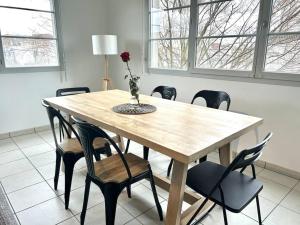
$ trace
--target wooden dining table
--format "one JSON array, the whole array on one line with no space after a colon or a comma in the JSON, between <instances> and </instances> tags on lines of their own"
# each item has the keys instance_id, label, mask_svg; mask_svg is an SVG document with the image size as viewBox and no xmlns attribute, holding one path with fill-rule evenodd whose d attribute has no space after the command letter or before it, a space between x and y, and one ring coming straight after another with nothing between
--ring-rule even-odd
<instances>
[{"instance_id":1,"label":"wooden dining table","mask_svg":"<svg viewBox=\"0 0 300 225\"><path fill-rule=\"evenodd\" d=\"M203 201L203 197L191 191L187 190L185 185L187 175L188 165L198 159L219 148L220 161L222 165L226 165L230 164L232 152L230 148L230 143L263 123L263 119L251 116L194 105L176 101L172 101L140 94L140 102L156 106L157 110L153 113L137 115L128 115L116 113L111 109L117 105L129 102L131 96L128 92L120 90L105 91L61 97L49 98L45 99L51 106L62 111L136 142L151 149L174 159L174 165L171 179L155 174L155 181L157 185L169 192L167 211L164 221L166 225L183 225L187 223L195 211ZM190 207L182 211L183 200L189 203ZM202 210L208 210L209 204Z\"/></svg>"}]
</instances>

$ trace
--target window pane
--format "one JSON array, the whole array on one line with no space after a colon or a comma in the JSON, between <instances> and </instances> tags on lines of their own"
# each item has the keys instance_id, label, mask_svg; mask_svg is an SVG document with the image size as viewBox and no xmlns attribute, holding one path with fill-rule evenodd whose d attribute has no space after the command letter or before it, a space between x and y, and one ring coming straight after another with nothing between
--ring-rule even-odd
<instances>
[{"instance_id":1,"label":"window pane","mask_svg":"<svg viewBox=\"0 0 300 225\"><path fill-rule=\"evenodd\" d=\"M151 68L171 69L186 70L187 68L188 62L187 57L188 59L188 40L186 39L183 39L179 40L167 40L151 41Z\"/></svg>"},{"instance_id":2,"label":"window pane","mask_svg":"<svg viewBox=\"0 0 300 225\"><path fill-rule=\"evenodd\" d=\"M152 10L157 11L155 10L162 9L167 9L179 7L184 6L190 5L191 1L192 0L152 0L151 2Z\"/></svg>"},{"instance_id":3,"label":"window pane","mask_svg":"<svg viewBox=\"0 0 300 225\"><path fill-rule=\"evenodd\" d=\"M2 35L19 36L27 36L38 37L53 38L56 36L55 33L53 13L36 12L32 11L14 9L0 8L0 29Z\"/></svg>"},{"instance_id":4,"label":"window pane","mask_svg":"<svg viewBox=\"0 0 300 225\"><path fill-rule=\"evenodd\" d=\"M190 8L184 8L182 9L172 10L157 12L151 14L151 22L152 26L151 33L151 38L169 38L188 37L189 31Z\"/></svg>"},{"instance_id":5,"label":"window pane","mask_svg":"<svg viewBox=\"0 0 300 225\"><path fill-rule=\"evenodd\" d=\"M233 38L215 38L197 39L197 50L196 67L201 68L215 69L238 70L252 70L253 60L255 45L255 37L237 37Z\"/></svg>"},{"instance_id":6,"label":"window pane","mask_svg":"<svg viewBox=\"0 0 300 225\"><path fill-rule=\"evenodd\" d=\"M36 9L40 10L53 11L53 5L52 0L0 0L0 6L7 6L25 8Z\"/></svg>"},{"instance_id":7,"label":"window pane","mask_svg":"<svg viewBox=\"0 0 300 225\"><path fill-rule=\"evenodd\" d=\"M276 33L300 31L300 0L273 0L272 18L271 19L270 31L271 33L276 32Z\"/></svg>"},{"instance_id":8,"label":"window pane","mask_svg":"<svg viewBox=\"0 0 300 225\"><path fill-rule=\"evenodd\" d=\"M300 73L300 35L270 35L267 48L266 61L265 70L271 72L297 73Z\"/></svg>"},{"instance_id":9,"label":"window pane","mask_svg":"<svg viewBox=\"0 0 300 225\"><path fill-rule=\"evenodd\" d=\"M54 66L59 66L58 58L57 47L57 42L54 40L30 39L14 38L2 38L4 54L5 63L6 67L31 67Z\"/></svg>"},{"instance_id":10,"label":"window pane","mask_svg":"<svg viewBox=\"0 0 300 225\"><path fill-rule=\"evenodd\" d=\"M257 25L259 10L260 0L233 0L220 3L216 3L201 5L199 7L198 33L198 37L209 36L239 35L248 34L255 34L257 29Z\"/></svg>"}]
</instances>

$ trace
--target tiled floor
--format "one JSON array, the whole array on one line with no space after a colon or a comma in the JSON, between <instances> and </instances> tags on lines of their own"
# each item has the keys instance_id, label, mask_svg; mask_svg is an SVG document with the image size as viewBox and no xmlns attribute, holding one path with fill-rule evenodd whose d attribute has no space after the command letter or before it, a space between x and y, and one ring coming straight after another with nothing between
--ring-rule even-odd
<instances>
[{"instance_id":1,"label":"tiled floor","mask_svg":"<svg viewBox=\"0 0 300 225\"><path fill-rule=\"evenodd\" d=\"M50 130L37 133L0 140L0 180L20 224L29 225L74 225L79 224L79 216L82 205L85 175L85 159L80 160L75 167L69 210L64 210L64 175L61 171L59 182L58 191L53 191L53 182L55 158L53 138ZM272 172L262 168L257 168L258 178L265 184L260 196L262 215L265 225L300 225L300 184L298 180ZM150 186L146 180L132 186L133 199L128 199L125 192L120 195L117 209L116 224L138 225L143 224L151 225L160 224L154 202ZM85 225L105 225L104 200L100 191L96 186L92 185ZM256 204L253 202L239 214L228 213L228 218L231 225L252 225L257 224ZM165 174L170 159L156 152L150 151L150 162L155 173ZM217 206L203 221L201 225L223 225L222 210ZM165 214L167 205L168 193L158 187L159 198ZM142 154L142 147L132 142L130 151L138 155ZM207 158L212 161L218 161L218 154L214 152ZM185 203L184 207L189 206Z\"/></svg>"}]
</instances>

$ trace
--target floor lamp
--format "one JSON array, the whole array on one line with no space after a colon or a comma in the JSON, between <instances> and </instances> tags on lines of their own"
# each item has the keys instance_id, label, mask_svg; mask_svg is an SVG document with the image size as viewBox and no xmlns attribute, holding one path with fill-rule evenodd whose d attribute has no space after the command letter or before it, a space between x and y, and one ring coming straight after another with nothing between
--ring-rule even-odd
<instances>
[{"instance_id":1,"label":"floor lamp","mask_svg":"<svg viewBox=\"0 0 300 225\"><path fill-rule=\"evenodd\" d=\"M108 56L111 55L116 55L118 54L117 43L117 36L115 35L92 35L93 53L95 55L104 55L105 57L105 73L102 84L103 88L103 90L107 90L112 88L111 81L108 75Z\"/></svg>"}]
</instances>

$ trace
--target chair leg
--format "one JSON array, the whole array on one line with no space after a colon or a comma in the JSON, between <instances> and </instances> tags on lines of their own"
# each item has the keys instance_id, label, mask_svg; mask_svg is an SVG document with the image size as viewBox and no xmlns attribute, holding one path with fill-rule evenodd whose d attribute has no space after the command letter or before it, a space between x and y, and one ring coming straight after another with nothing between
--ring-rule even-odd
<instances>
[{"instance_id":1,"label":"chair leg","mask_svg":"<svg viewBox=\"0 0 300 225\"><path fill-rule=\"evenodd\" d=\"M223 214L224 222L225 225L228 225L228 222L227 217L226 210L225 206L222 206L223 210Z\"/></svg>"},{"instance_id":2,"label":"chair leg","mask_svg":"<svg viewBox=\"0 0 300 225\"><path fill-rule=\"evenodd\" d=\"M259 198L257 194L256 199L257 207L258 219L259 225L262 225L262 221L260 207Z\"/></svg>"},{"instance_id":3,"label":"chair leg","mask_svg":"<svg viewBox=\"0 0 300 225\"><path fill-rule=\"evenodd\" d=\"M65 166L65 195L64 193L65 201L65 209L68 209L69 205L69 201L71 189L72 179L74 169L74 165L75 165L73 157L69 157L65 155L64 154L64 158L63 158Z\"/></svg>"},{"instance_id":4,"label":"chair leg","mask_svg":"<svg viewBox=\"0 0 300 225\"><path fill-rule=\"evenodd\" d=\"M106 221L106 225L114 225L116 210L117 204L117 200L120 193L120 191L115 188L117 187L109 187L111 188L107 188L105 192L103 192L105 200L105 207Z\"/></svg>"},{"instance_id":5,"label":"chair leg","mask_svg":"<svg viewBox=\"0 0 300 225\"><path fill-rule=\"evenodd\" d=\"M167 176L169 177L171 172L174 160L172 158L169 164L167 172Z\"/></svg>"},{"instance_id":6,"label":"chair leg","mask_svg":"<svg viewBox=\"0 0 300 225\"><path fill-rule=\"evenodd\" d=\"M132 140L128 139L127 142L125 152L125 154L127 154L129 150L130 141Z\"/></svg>"},{"instance_id":7,"label":"chair leg","mask_svg":"<svg viewBox=\"0 0 300 225\"><path fill-rule=\"evenodd\" d=\"M127 192L128 198L131 198L132 197L131 192L131 185L128 185L127 188Z\"/></svg>"},{"instance_id":8,"label":"chair leg","mask_svg":"<svg viewBox=\"0 0 300 225\"><path fill-rule=\"evenodd\" d=\"M205 157L201 157L199 160L199 164L200 163L207 161L207 156L203 156Z\"/></svg>"},{"instance_id":9,"label":"chair leg","mask_svg":"<svg viewBox=\"0 0 300 225\"><path fill-rule=\"evenodd\" d=\"M146 160L148 160L149 154L149 148L145 146L143 148L143 158Z\"/></svg>"},{"instance_id":10,"label":"chair leg","mask_svg":"<svg viewBox=\"0 0 300 225\"><path fill-rule=\"evenodd\" d=\"M61 162L61 156L59 152L57 150L56 153L56 164L55 169L54 184L54 189L57 190L58 183L59 177L60 168Z\"/></svg>"},{"instance_id":11,"label":"chair leg","mask_svg":"<svg viewBox=\"0 0 300 225\"><path fill-rule=\"evenodd\" d=\"M83 225L84 225L84 224L86 213L88 202L90 187L91 181L89 177L87 175L85 183L85 189L84 198L82 211L80 217L80 224Z\"/></svg>"},{"instance_id":12,"label":"chair leg","mask_svg":"<svg viewBox=\"0 0 300 225\"><path fill-rule=\"evenodd\" d=\"M151 169L149 175L149 179L151 186L155 202L159 216L160 220L163 221L163 214L162 210L158 197L156 189L154 180L153 175L151 171Z\"/></svg>"},{"instance_id":13,"label":"chair leg","mask_svg":"<svg viewBox=\"0 0 300 225\"><path fill-rule=\"evenodd\" d=\"M96 161L100 161L101 159L101 155L100 151L95 151L94 156L96 160Z\"/></svg>"}]
</instances>

